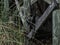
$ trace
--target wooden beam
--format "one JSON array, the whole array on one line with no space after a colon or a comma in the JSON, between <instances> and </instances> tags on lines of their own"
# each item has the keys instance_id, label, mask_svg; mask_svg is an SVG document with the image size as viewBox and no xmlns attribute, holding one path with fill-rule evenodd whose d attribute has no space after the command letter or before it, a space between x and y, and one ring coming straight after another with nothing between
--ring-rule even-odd
<instances>
[{"instance_id":1,"label":"wooden beam","mask_svg":"<svg viewBox=\"0 0 60 45\"><path fill-rule=\"evenodd\" d=\"M57 5L54 3L52 3L46 10L41 17L37 20L35 26L36 24L35 31L39 29L39 28L49 15L55 7Z\"/></svg>"},{"instance_id":2,"label":"wooden beam","mask_svg":"<svg viewBox=\"0 0 60 45\"><path fill-rule=\"evenodd\" d=\"M33 29L34 30L30 30L32 31L26 36L31 39L35 34L36 32L39 28L49 15L55 7L57 5L54 3L52 3L46 10L40 18L36 21L35 25L35 30Z\"/></svg>"}]
</instances>

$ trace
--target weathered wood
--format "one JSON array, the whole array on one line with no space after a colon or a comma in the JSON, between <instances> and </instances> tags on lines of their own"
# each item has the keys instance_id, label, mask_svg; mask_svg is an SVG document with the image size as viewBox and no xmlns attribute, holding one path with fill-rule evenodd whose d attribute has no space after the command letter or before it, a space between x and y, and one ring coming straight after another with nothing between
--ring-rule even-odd
<instances>
[{"instance_id":1,"label":"weathered wood","mask_svg":"<svg viewBox=\"0 0 60 45\"><path fill-rule=\"evenodd\" d=\"M60 45L60 8L59 10L55 10L53 13L53 18L52 16L53 20L53 45Z\"/></svg>"},{"instance_id":2,"label":"weathered wood","mask_svg":"<svg viewBox=\"0 0 60 45\"><path fill-rule=\"evenodd\" d=\"M43 14L36 22L36 24L35 31L39 29L39 28L49 15L54 8L55 8L56 4L54 3L52 3L46 10Z\"/></svg>"},{"instance_id":3,"label":"weathered wood","mask_svg":"<svg viewBox=\"0 0 60 45\"><path fill-rule=\"evenodd\" d=\"M32 38L33 34L34 36L36 32L39 28L49 15L54 8L55 8L56 4L54 3L52 3L46 10L40 18L36 21L35 26L35 30L31 30L31 31L27 36L27 37Z\"/></svg>"}]
</instances>

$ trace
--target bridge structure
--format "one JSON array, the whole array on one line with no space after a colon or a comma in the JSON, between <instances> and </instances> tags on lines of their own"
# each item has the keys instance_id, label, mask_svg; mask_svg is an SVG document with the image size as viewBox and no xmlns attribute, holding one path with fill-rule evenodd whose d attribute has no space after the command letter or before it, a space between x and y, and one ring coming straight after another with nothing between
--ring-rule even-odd
<instances>
[{"instance_id":1,"label":"bridge structure","mask_svg":"<svg viewBox=\"0 0 60 45\"><path fill-rule=\"evenodd\" d=\"M6 30L7 27L8 29L7 30L11 29L14 30L19 30L19 35L22 31L22 34L24 34L24 36L22 36L23 38L24 39L21 38L20 37L20 42L22 40L21 39L24 41L21 42L19 43L19 41L15 41L15 40L12 42L16 42L20 45L24 45L21 43L24 42L25 45L35 45L35 43L33 44L29 44L33 42L30 41L33 41L37 43L38 45L38 41L40 45L41 42L39 40L35 39L36 34L37 32L46 20L47 20L48 16L53 15L52 18L53 16L52 21L53 19L53 25L51 28L53 27L53 29L49 31L53 31L54 35L53 33L52 36L53 34L53 45L56 45L58 44L59 40L58 42L59 38L58 40L59 35L60 34L56 34L58 35L58 37L55 36L54 34L55 34L54 30L55 30L55 27L54 26L59 27L57 25L56 26L54 22L57 22L58 25L59 21L58 22L57 20L59 20L59 13L60 11L59 12L60 5L59 7L60 3L60 0L40 0L42 1L38 0L22 0L24 1L20 0L12 0L14 1L10 0L12 1L8 0L2 0L0 1L1 7L0 6L1 14L0 12L1 18L1 27L0 25L1 29L2 30ZM56 20L55 20L56 18L55 14L58 15L57 19L58 17L58 19ZM56 37L57 43L55 44L54 44L55 42L54 41ZM8 32L5 31L6 35L7 35ZM59 31L59 28L56 29L57 30L58 29ZM55 11L56 9L57 11ZM55 13L57 12L57 14ZM47 32L49 32L48 30ZM9 39L11 38L7 38ZM7 40L9 41L11 40ZM44 5L45 4L47 5Z\"/></svg>"}]
</instances>

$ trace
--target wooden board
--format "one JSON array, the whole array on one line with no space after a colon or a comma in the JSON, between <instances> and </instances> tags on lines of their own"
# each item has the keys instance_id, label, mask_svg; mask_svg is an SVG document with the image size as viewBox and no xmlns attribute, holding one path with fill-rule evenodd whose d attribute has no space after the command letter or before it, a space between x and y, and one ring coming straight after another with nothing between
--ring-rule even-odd
<instances>
[{"instance_id":1,"label":"wooden board","mask_svg":"<svg viewBox=\"0 0 60 45\"><path fill-rule=\"evenodd\" d=\"M53 12L53 45L60 45L60 10L57 10Z\"/></svg>"}]
</instances>

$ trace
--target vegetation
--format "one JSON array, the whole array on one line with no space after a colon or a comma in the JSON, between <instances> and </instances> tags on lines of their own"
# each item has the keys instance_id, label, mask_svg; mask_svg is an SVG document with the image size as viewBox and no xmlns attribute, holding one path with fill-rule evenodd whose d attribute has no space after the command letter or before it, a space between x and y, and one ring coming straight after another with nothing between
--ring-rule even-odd
<instances>
[{"instance_id":1,"label":"vegetation","mask_svg":"<svg viewBox=\"0 0 60 45\"><path fill-rule=\"evenodd\" d=\"M24 29L23 30L20 24L20 19L17 8L15 7L17 6L13 6L16 4L12 3L14 4L9 4L9 0L0 0L0 45L23 45L24 43L24 34L22 33ZM11 2L12 2L12 1L11 0ZM17 19L17 17L18 17L18 18Z\"/></svg>"}]
</instances>

